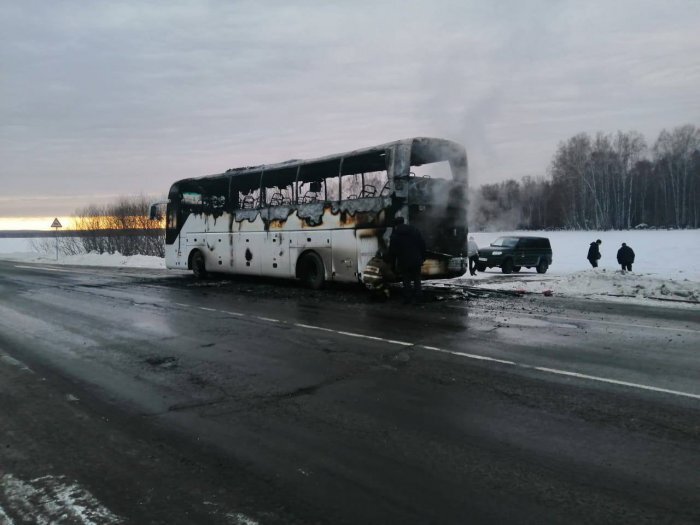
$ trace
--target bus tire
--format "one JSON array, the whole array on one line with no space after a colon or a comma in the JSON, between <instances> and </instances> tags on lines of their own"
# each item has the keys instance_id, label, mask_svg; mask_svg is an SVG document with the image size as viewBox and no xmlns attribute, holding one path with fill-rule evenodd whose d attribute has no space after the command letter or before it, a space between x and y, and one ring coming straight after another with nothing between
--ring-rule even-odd
<instances>
[{"instance_id":1,"label":"bus tire","mask_svg":"<svg viewBox=\"0 0 700 525\"><path fill-rule=\"evenodd\" d=\"M205 263L204 256L200 250L194 250L191 256L190 266L196 279L204 279L207 277L207 273Z\"/></svg>"},{"instance_id":2,"label":"bus tire","mask_svg":"<svg viewBox=\"0 0 700 525\"><path fill-rule=\"evenodd\" d=\"M305 286L313 290L317 290L323 287L325 280L325 270L322 258L316 252L307 252L302 256L297 264L297 274L299 278Z\"/></svg>"}]
</instances>

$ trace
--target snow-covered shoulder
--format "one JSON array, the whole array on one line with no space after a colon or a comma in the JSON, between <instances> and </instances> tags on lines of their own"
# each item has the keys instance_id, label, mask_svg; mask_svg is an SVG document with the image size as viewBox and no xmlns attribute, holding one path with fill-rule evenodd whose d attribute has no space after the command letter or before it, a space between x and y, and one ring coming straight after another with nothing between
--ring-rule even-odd
<instances>
[{"instance_id":1,"label":"snow-covered shoulder","mask_svg":"<svg viewBox=\"0 0 700 525\"><path fill-rule=\"evenodd\" d=\"M85 254L65 256L61 254L57 260L54 254L41 254L34 252L13 252L11 253L0 253L0 259L27 262L66 265L100 266L109 267L126 267L160 269L165 269L165 263L163 258L142 255L124 256L118 253L114 254L99 254L94 252Z\"/></svg>"},{"instance_id":2,"label":"snow-covered shoulder","mask_svg":"<svg viewBox=\"0 0 700 525\"><path fill-rule=\"evenodd\" d=\"M561 296L607 298L647 304L664 302L700 306L700 283L696 281L661 278L652 274L631 272L624 273L620 270L592 269L572 273L568 275L538 275L522 274L500 278L498 275L482 274L474 278L460 278L455 281L484 289L518 291L525 293L551 294Z\"/></svg>"},{"instance_id":3,"label":"snow-covered shoulder","mask_svg":"<svg viewBox=\"0 0 700 525\"><path fill-rule=\"evenodd\" d=\"M696 308L700 302L700 230L634 230L630 231L549 231L481 232L473 234L480 248L487 246L499 236L508 235L540 236L550 238L553 254L553 263L546 274L540 275L524 267L519 274L504 275L499 268L492 268L474 277L463 277L457 281L481 288L540 293L549 292L556 295L602 298L649 304L686 304ZM632 247L636 255L632 272L622 272L616 257L622 242ZM602 241L600 249L602 255L598 268L592 268L586 258L589 244L598 239Z\"/></svg>"}]
</instances>

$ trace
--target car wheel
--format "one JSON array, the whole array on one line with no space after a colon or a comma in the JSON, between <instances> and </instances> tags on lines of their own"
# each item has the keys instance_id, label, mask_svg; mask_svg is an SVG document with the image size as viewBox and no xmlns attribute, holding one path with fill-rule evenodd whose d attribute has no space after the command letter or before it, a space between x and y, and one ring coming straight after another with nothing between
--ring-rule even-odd
<instances>
[{"instance_id":1,"label":"car wheel","mask_svg":"<svg viewBox=\"0 0 700 525\"><path fill-rule=\"evenodd\" d=\"M477 264L476 266L476 270L480 272L482 272L486 271L486 265L482 264Z\"/></svg>"},{"instance_id":2,"label":"car wheel","mask_svg":"<svg viewBox=\"0 0 700 525\"><path fill-rule=\"evenodd\" d=\"M205 279L207 276L204 257L202 253L197 249L192 255L191 264L191 268L196 279Z\"/></svg>"},{"instance_id":3,"label":"car wheel","mask_svg":"<svg viewBox=\"0 0 700 525\"><path fill-rule=\"evenodd\" d=\"M309 252L302 257L298 264L298 275L303 284L312 290L317 290L323 287L325 280L324 264L320 256L314 252Z\"/></svg>"},{"instance_id":4,"label":"car wheel","mask_svg":"<svg viewBox=\"0 0 700 525\"><path fill-rule=\"evenodd\" d=\"M514 268L514 264L512 259L507 259L502 263L501 268L503 273L506 274L510 274L512 273Z\"/></svg>"},{"instance_id":5,"label":"car wheel","mask_svg":"<svg viewBox=\"0 0 700 525\"><path fill-rule=\"evenodd\" d=\"M546 273L546 272L548 268L548 263L544 260L540 260L536 268L537 273L542 274Z\"/></svg>"},{"instance_id":6,"label":"car wheel","mask_svg":"<svg viewBox=\"0 0 700 525\"><path fill-rule=\"evenodd\" d=\"M513 266L513 272L516 273L520 272L520 271L522 267L520 266Z\"/></svg>"}]
</instances>

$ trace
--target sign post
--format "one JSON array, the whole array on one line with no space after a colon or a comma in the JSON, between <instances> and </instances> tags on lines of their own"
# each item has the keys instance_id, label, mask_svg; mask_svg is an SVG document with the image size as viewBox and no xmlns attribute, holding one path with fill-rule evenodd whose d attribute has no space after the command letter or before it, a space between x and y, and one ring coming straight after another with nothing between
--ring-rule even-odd
<instances>
[{"instance_id":1,"label":"sign post","mask_svg":"<svg viewBox=\"0 0 700 525\"><path fill-rule=\"evenodd\" d=\"M56 260L58 261L59 250L58 243L58 229L62 227L62 225L60 222L58 218L55 218L50 227L55 228L56 246Z\"/></svg>"}]
</instances>

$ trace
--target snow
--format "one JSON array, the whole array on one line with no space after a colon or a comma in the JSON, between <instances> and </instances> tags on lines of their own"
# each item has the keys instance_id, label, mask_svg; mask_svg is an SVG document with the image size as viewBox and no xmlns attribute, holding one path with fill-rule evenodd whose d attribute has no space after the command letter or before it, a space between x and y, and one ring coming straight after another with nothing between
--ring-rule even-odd
<instances>
[{"instance_id":1,"label":"snow","mask_svg":"<svg viewBox=\"0 0 700 525\"><path fill-rule=\"evenodd\" d=\"M478 232L472 233L478 245L483 248L502 235L524 235L549 237L553 251L553 264L544 276L523 268L519 274L505 275L496 267L474 277L464 276L455 281L486 289L519 290L530 293L542 293L550 289L554 295L601 298L646 304L675 305L690 302L690 307L696 307L700 300L700 230L630 230L626 231L548 231ZM52 264L148 268L165 268L163 258L143 256L126 257L119 254L87 254L61 257L57 261L53 252L43 254L32 251L31 239L18 239L0 238L0 258L18 261ZM622 275L616 260L616 253L623 241L634 249L636 256L632 271ZM597 239L602 239L601 251L602 255L598 269L592 269L586 259L589 244Z\"/></svg>"},{"instance_id":2,"label":"snow","mask_svg":"<svg viewBox=\"0 0 700 525\"><path fill-rule=\"evenodd\" d=\"M0 259L39 263L68 265L145 268L165 269L165 263L163 258L139 255L133 256L124 256L118 253L114 254L104 254L92 253L67 256L60 254L57 261L55 251L41 252L33 251L32 239L22 238L0 238Z\"/></svg>"},{"instance_id":3,"label":"snow","mask_svg":"<svg viewBox=\"0 0 700 525\"><path fill-rule=\"evenodd\" d=\"M0 506L0 523L14 523L7 514L12 514L18 517L21 523L36 523L42 525L48 525L54 523L72 523L88 525L116 524L125 522L122 518L114 514L100 503L90 492L77 484L69 482L64 476L45 476L26 481L17 478L9 474L4 474L0 479L0 493L7 506L5 510Z\"/></svg>"},{"instance_id":4,"label":"snow","mask_svg":"<svg viewBox=\"0 0 700 525\"><path fill-rule=\"evenodd\" d=\"M700 302L700 230L632 230L628 231L549 231L477 232L472 234L480 247L487 246L501 235L525 235L549 237L553 252L553 263L545 275L538 274L533 270L523 268L519 274L504 275L499 268L492 268L474 277L465 276L456 280L487 289L518 290L529 293L542 293L548 290L557 295L614 299L646 304L668 304L670 300ZM632 272L622 273L616 259L616 254L623 241L635 251L635 261ZM597 269L591 268L586 258L589 244L597 239L602 241L600 248L602 256Z\"/></svg>"}]
</instances>

